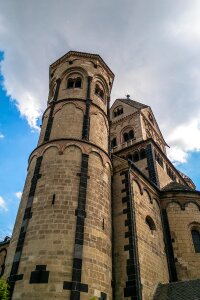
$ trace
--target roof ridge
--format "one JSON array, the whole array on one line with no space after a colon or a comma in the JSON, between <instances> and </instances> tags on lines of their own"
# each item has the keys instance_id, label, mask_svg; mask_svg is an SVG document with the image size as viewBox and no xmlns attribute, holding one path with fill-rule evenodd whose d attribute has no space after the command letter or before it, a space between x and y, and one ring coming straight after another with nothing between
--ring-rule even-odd
<instances>
[{"instance_id":1,"label":"roof ridge","mask_svg":"<svg viewBox=\"0 0 200 300\"><path fill-rule=\"evenodd\" d=\"M139 109L149 107L149 106L137 101L132 99L122 98L118 98L117 100L116 98L116 102L118 100L128 105L130 105Z\"/></svg>"}]
</instances>

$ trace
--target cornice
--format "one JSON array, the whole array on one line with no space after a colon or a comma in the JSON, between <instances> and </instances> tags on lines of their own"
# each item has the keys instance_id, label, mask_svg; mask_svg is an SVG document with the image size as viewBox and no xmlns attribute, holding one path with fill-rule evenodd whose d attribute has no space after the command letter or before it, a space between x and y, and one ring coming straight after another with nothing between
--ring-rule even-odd
<instances>
[{"instance_id":1,"label":"cornice","mask_svg":"<svg viewBox=\"0 0 200 300\"><path fill-rule=\"evenodd\" d=\"M61 99L54 102L51 102L45 110L42 117L42 121L43 123L44 116L46 112L50 109L52 105L54 105L67 101L72 102L76 102L78 101L86 104L86 100L81 98L63 98L65 99ZM91 100L91 103L90 104L95 107L99 109L104 116L105 116L108 121L109 117L101 107L96 104Z\"/></svg>"},{"instance_id":2,"label":"cornice","mask_svg":"<svg viewBox=\"0 0 200 300\"><path fill-rule=\"evenodd\" d=\"M55 61L55 62L50 65L50 68L54 68L61 63L66 59L71 56L84 57L84 58L97 59L103 66L107 71L112 78L113 80L115 76L114 74L108 66L101 57L100 55L96 54L89 53L83 52L73 51L69 51L69 52L65 54L60 58Z\"/></svg>"},{"instance_id":3,"label":"cornice","mask_svg":"<svg viewBox=\"0 0 200 300\"><path fill-rule=\"evenodd\" d=\"M84 144L88 144L86 145L92 146L103 152L109 159L112 166L112 164L111 157L108 152L107 152L102 148L93 143L92 142L81 139L71 138L62 138L58 139L53 139L43 143L35 148L31 153L29 156L28 160L29 162L31 157L38 149L42 149L41 148L51 144L52 143L60 142L64 141L68 142L66 141L71 141L78 142Z\"/></svg>"}]
</instances>

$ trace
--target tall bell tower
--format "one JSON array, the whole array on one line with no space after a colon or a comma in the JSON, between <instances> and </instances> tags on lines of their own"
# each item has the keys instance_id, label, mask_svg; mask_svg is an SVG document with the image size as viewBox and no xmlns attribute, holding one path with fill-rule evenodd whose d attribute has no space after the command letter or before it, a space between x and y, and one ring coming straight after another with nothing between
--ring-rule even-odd
<instances>
[{"instance_id":1,"label":"tall bell tower","mask_svg":"<svg viewBox=\"0 0 200 300\"><path fill-rule=\"evenodd\" d=\"M44 300L48 299L87 300L95 296L99 299L112 299L111 286L112 273L111 234L111 166L109 151L109 130L108 109L111 89L114 75L99 55L70 51L51 65L49 75L50 81L48 105L43 117L40 136L37 148L30 154L27 177L9 249L5 276L9 278L12 300Z\"/></svg>"}]
</instances>

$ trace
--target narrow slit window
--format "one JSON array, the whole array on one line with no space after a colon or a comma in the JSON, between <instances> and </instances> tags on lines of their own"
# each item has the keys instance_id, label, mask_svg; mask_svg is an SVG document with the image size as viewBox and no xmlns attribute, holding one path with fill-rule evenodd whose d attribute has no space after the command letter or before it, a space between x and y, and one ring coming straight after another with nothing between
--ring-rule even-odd
<instances>
[{"instance_id":1,"label":"narrow slit window","mask_svg":"<svg viewBox=\"0 0 200 300\"><path fill-rule=\"evenodd\" d=\"M55 194L53 194L52 201L52 205L56 204L55 203Z\"/></svg>"}]
</instances>

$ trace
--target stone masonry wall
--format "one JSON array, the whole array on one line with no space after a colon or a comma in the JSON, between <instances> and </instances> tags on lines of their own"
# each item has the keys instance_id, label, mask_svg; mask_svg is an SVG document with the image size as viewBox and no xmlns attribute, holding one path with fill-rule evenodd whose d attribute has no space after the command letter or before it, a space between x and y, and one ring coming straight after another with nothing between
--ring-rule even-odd
<instances>
[{"instance_id":1,"label":"stone masonry wall","mask_svg":"<svg viewBox=\"0 0 200 300\"><path fill-rule=\"evenodd\" d=\"M185 197L181 199L174 196L171 202L167 206L167 211L169 222L171 234L172 242L176 264L176 268L177 272L178 280L196 279L200 277L200 258L199 253L195 253L195 250L191 234L191 230L194 229L200 230L200 213L199 208L197 204L200 205L200 198L198 197L195 198L188 195L186 205L185 205L183 201ZM182 201L183 206L179 205ZM197 203L196 205L194 201Z\"/></svg>"},{"instance_id":2,"label":"stone masonry wall","mask_svg":"<svg viewBox=\"0 0 200 300\"><path fill-rule=\"evenodd\" d=\"M160 212L159 201L158 196L148 188L148 186L138 182L139 181L133 181L133 191L136 213L136 221L138 240L138 244L140 267L141 280L142 286L143 300L151 300L156 287L159 282L164 283L169 280L167 263L165 249L164 241L162 224ZM146 216L150 216L154 222L155 226L155 230L151 230L149 226L146 221Z\"/></svg>"},{"instance_id":3,"label":"stone masonry wall","mask_svg":"<svg viewBox=\"0 0 200 300\"><path fill-rule=\"evenodd\" d=\"M154 190L151 190L150 186L142 180L142 182L131 170L132 194L133 192L132 201L134 202L135 210L137 234L139 261L140 274L141 278L143 300L151 300L156 287L159 282L166 283L169 279L167 261L166 257L162 224L158 196ZM127 217L123 212L126 207L126 203L122 200L124 195L122 179L120 173L122 170L119 166L115 168L113 179L113 218L114 240L114 252L115 296L115 300L128 299L129 298L124 297L124 290L127 280L127 272L126 265L128 257L128 252L124 250L124 247L127 243L127 239L125 235L127 228L125 224ZM155 230L151 230L146 222L146 216L150 216L153 220L155 224Z\"/></svg>"}]
</instances>

